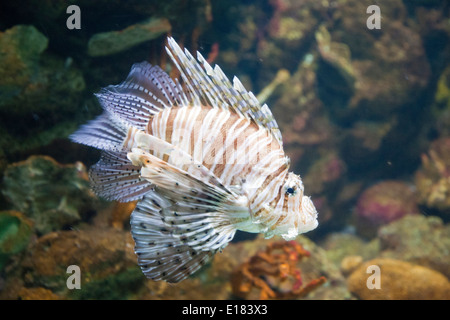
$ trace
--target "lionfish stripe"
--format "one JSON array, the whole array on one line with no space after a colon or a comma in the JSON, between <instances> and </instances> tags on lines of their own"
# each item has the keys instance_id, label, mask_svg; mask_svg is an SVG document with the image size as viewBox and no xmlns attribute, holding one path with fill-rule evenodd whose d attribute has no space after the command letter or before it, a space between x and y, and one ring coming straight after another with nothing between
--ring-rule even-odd
<instances>
[{"instance_id":1,"label":"lionfish stripe","mask_svg":"<svg viewBox=\"0 0 450 320\"><path fill-rule=\"evenodd\" d=\"M225 141L221 147L221 148L216 150L216 152L213 165L212 165L211 169L216 175L220 175L223 171L223 166L227 163L236 163L240 160L236 156L236 151L239 147L239 142L241 138L241 135L250 123L243 118L236 118L238 119L233 119L232 124L227 128L222 128L220 132L226 132ZM237 127L240 125L239 129Z\"/></svg>"},{"instance_id":2,"label":"lionfish stripe","mask_svg":"<svg viewBox=\"0 0 450 320\"><path fill-rule=\"evenodd\" d=\"M145 193L149 192L152 188L151 184L146 180L140 177L140 168L131 164L126 157L126 152L111 152L103 151L100 160L96 165L92 166L89 172L93 189L96 194L108 200L116 200L124 202L132 201L142 198Z\"/></svg>"},{"instance_id":3,"label":"lionfish stripe","mask_svg":"<svg viewBox=\"0 0 450 320\"><path fill-rule=\"evenodd\" d=\"M238 159L238 164L229 164L225 165L225 168L220 177L225 184L230 183L233 177L241 175L242 171L245 167L249 167L256 164L252 163L258 156L258 152L262 145L266 145L265 138L260 136L263 131L258 130L251 134L250 136L246 137L242 144L237 148L236 153L236 159Z\"/></svg>"},{"instance_id":4,"label":"lionfish stripe","mask_svg":"<svg viewBox=\"0 0 450 320\"><path fill-rule=\"evenodd\" d=\"M266 130L275 137L280 145L282 145L282 139L280 131L276 122L272 114L267 105L261 105L252 92L247 91L238 79L235 76L232 84L219 67L212 68L200 53L196 53L199 64L187 50L183 52L173 38L168 38L168 47L166 50L174 63L179 70L186 85L194 98L193 102L199 105L201 101L214 107L221 106L225 106L230 109L252 119L262 128Z\"/></svg>"}]
</instances>

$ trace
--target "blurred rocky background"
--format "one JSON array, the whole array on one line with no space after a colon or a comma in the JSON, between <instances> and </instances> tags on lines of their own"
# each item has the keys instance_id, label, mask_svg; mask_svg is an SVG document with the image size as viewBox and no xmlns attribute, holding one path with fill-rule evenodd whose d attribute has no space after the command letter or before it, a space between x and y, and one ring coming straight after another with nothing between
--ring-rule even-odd
<instances>
[{"instance_id":1,"label":"blurred rocky background","mask_svg":"<svg viewBox=\"0 0 450 320\"><path fill-rule=\"evenodd\" d=\"M450 58L450 4L446 1L376 0L381 12L381 29L367 29L367 8L376 3L366 0L262 0L246 1L177 0L103 1L28 0L24 2L2 1L0 7L0 299L203 299L255 298L328 299L450 299ZM296 243L280 245L279 239L265 240L241 234L200 273L176 286L146 280L136 264L129 228L129 217L134 205L107 202L97 198L89 188L87 169L100 158L96 150L72 143L67 138L77 127L100 113L101 109L93 94L102 87L123 81L133 63L145 60L161 66L173 77L177 76L164 51L166 35L172 35L181 44L193 51L199 50L210 62L219 64L229 77L238 76L245 86L267 102L281 128L286 152L291 157L293 170L302 176L306 194L311 195L319 213L320 225L316 230L296 239ZM379 265L384 279L382 290L367 290L367 269L369 265ZM68 265L78 265L82 272L82 290L69 290L66 285ZM67 6L77 4L81 11L81 29L66 28ZM286 256L282 259L270 250L278 247Z\"/></svg>"}]
</instances>

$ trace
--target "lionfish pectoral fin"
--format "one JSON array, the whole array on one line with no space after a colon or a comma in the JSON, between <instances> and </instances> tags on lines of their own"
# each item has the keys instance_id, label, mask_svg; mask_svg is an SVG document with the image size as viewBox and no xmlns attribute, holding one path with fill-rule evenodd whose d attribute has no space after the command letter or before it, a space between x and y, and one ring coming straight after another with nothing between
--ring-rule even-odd
<instances>
[{"instance_id":1,"label":"lionfish pectoral fin","mask_svg":"<svg viewBox=\"0 0 450 320\"><path fill-rule=\"evenodd\" d=\"M152 184L147 180L140 177L140 167L134 166L127 158L127 153L123 151L121 152L103 151L100 159L98 163L91 167L89 173L93 191L99 196L108 200L117 200L123 202L128 202L142 198L144 194L152 190Z\"/></svg>"},{"instance_id":2,"label":"lionfish pectoral fin","mask_svg":"<svg viewBox=\"0 0 450 320\"><path fill-rule=\"evenodd\" d=\"M107 112L105 112L95 119L90 121L86 124L81 126L78 130L69 137L72 141L78 143L97 148L97 149L111 151L118 151L122 150L122 145L127 133L128 129L127 125L123 122Z\"/></svg>"},{"instance_id":3,"label":"lionfish pectoral fin","mask_svg":"<svg viewBox=\"0 0 450 320\"><path fill-rule=\"evenodd\" d=\"M149 153L142 149L138 148L134 148L127 156L134 166L142 167L141 172L141 176L157 186L164 189L171 190L179 195L185 195L186 192L191 193L196 188L209 188L211 193L238 198L237 194L222 184L222 182L209 170L201 163L194 160L189 154L177 147L153 136L148 136L150 142L148 145L149 149L154 151L159 157ZM166 155L172 158L176 158L177 165L173 165L161 159Z\"/></svg>"},{"instance_id":4,"label":"lionfish pectoral fin","mask_svg":"<svg viewBox=\"0 0 450 320\"><path fill-rule=\"evenodd\" d=\"M156 280L165 280L169 282L179 282L195 272L203 265L209 261L217 251L221 251L233 238L236 230L235 223L246 209L241 207L239 203L233 201L234 195L228 190L213 181L203 181L190 173L179 169L143 151L140 155L137 149L128 156L131 161L142 166L141 175L155 186L155 190L145 195L134 211L131 217L132 233L136 244L135 248L140 266L147 277Z\"/></svg>"},{"instance_id":5,"label":"lionfish pectoral fin","mask_svg":"<svg viewBox=\"0 0 450 320\"><path fill-rule=\"evenodd\" d=\"M130 128L126 123L106 111L101 115L84 125L69 137L72 141L94 147L102 150L101 158L89 171L90 178L93 191L99 196L108 200L115 200L126 202L140 199L147 191L151 190L151 185L147 180L140 178L140 168L131 164L127 158L127 151L123 144L124 141Z\"/></svg>"},{"instance_id":6,"label":"lionfish pectoral fin","mask_svg":"<svg viewBox=\"0 0 450 320\"><path fill-rule=\"evenodd\" d=\"M211 259L216 252L221 250L233 239L236 229L236 223L246 215L247 208L242 206L235 194L224 186L212 175L205 174L205 168L194 162L187 164L187 170L183 170L168 163L140 149L135 149L127 155L134 165L142 166L141 177L147 179L155 188L153 192L149 192L137 206L131 217L132 233L136 243L136 251L141 268L147 277L157 280L165 280L169 282L178 282L188 277Z\"/></svg>"}]
</instances>

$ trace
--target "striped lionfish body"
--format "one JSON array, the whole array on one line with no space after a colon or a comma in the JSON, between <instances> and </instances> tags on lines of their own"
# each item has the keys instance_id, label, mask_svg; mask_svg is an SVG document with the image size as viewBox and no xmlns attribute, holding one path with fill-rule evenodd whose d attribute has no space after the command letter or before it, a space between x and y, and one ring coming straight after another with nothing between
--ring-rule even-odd
<instances>
[{"instance_id":1,"label":"striped lionfish body","mask_svg":"<svg viewBox=\"0 0 450 320\"><path fill-rule=\"evenodd\" d=\"M317 227L317 212L310 198L303 194L304 188L300 177L288 171L289 161L284 152L280 131L267 105L261 106L253 94L245 89L236 77L232 84L217 65L214 70L198 52L197 61L187 50L182 51L173 39L169 37L167 52L180 72L185 89L158 67L145 62L133 65L127 79L121 84L104 88L97 94L105 113L81 128L71 136L72 140L103 150L100 161L89 171L94 190L98 195L110 200L127 201L139 200L131 217L132 233L136 244L135 249L142 271L151 279L178 283L196 271L233 239L236 230L263 233L267 238L278 234L288 240Z\"/></svg>"}]
</instances>

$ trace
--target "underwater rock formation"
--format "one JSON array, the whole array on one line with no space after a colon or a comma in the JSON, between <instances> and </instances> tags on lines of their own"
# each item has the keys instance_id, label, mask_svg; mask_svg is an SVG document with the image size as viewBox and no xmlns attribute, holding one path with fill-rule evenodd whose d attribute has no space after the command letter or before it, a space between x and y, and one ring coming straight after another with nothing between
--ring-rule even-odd
<instances>
[{"instance_id":1,"label":"underwater rock formation","mask_svg":"<svg viewBox=\"0 0 450 320\"><path fill-rule=\"evenodd\" d=\"M450 225L444 225L441 219L435 216L426 217L421 215L407 215L400 219L380 228L378 232L378 237L382 251L379 257L397 259L421 265L439 271L450 279L450 254Z\"/></svg>"},{"instance_id":2,"label":"underwater rock formation","mask_svg":"<svg viewBox=\"0 0 450 320\"><path fill-rule=\"evenodd\" d=\"M128 274L129 286L131 288L132 279L137 277L141 283L144 279L136 265L136 260L133 249L134 244L129 232L110 228L90 228L76 231L65 231L53 232L39 238L24 259L23 264L24 268L22 276L26 285L44 286L57 294L62 294L71 297L72 294L89 295L93 298L116 298L121 291L106 293L99 288L103 285L105 290L117 280L115 277L125 276L129 273L134 274L134 278ZM78 292L67 292L66 282L68 277L67 268L71 265L79 266L81 273L81 287L85 289ZM88 298L86 295L74 298ZM123 294L130 293L123 289ZM129 270L135 269L134 273Z\"/></svg>"},{"instance_id":3,"label":"underwater rock formation","mask_svg":"<svg viewBox=\"0 0 450 320\"><path fill-rule=\"evenodd\" d=\"M132 47L155 38L170 31L171 29L171 25L167 19L152 18L142 22L128 27L123 30L100 33L93 35L88 42L88 54L91 56L104 56L113 54L124 51Z\"/></svg>"},{"instance_id":4,"label":"underwater rock formation","mask_svg":"<svg viewBox=\"0 0 450 320\"><path fill-rule=\"evenodd\" d=\"M377 30L371 30L365 27L368 16L363 14L368 6L368 2L352 0L337 2L334 18L336 22L332 29L331 40L347 44L352 54L352 64L355 76L355 93L346 105L335 105L336 109L335 115L342 118L356 113L360 116L366 117L375 116L382 119L392 114L406 103L413 102L418 93L425 88L428 82L430 70L420 36L406 25L406 8L401 0L384 2L382 8L383 19L381 29Z\"/></svg>"},{"instance_id":5,"label":"underwater rock formation","mask_svg":"<svg viewBox=\"0 0 450 320\"><path fill-rule=\"evenodd\" d=\"M398 260L377 258L366 262L359 267L352 273L348 279L349 290L362 300L402 300L406 299L415 300L446 300L450 299L450 283L448 279L439 272L429 269L425 267ZM380 289L369 289L367 283L373 283L368 279L371 275L367 273L369 266L375 266L379 267L380 273Z\"/></svg>"},{"instance_id":6,"label":"underwater rock formation","mask_svg":"<svg viewBox=\"0 0 450 320\"><path fill-rule=\"evenodd\" d=\"M434 125L440 136L445 137L450 136L450 66L444 70L439 79L437 85L435 96L435 100L432 108L433 117L436 123L432 123L431 125Z\"/></svg>"},{"instance_id":7,"label":"underwater rock formation","mask_svg":"<svg viewBox=\"0 0 450 320\"><path fill-rule=\"evenodd\" d=\"M70 58L64 60L44 52L48 45L48 39L33 26L19 25L0 33L0 46L3 52L0 56L0 146L7 156L16 152L38 147L49 143L54 139L64 137L74 130L76 125L73 121L78 112L85 84L82 74L73 64Z\"/></svg>"},{"instance_id":8,"label":"underwater rock formation","mask_svg":"<svg viewBox=\"0 0 450 320\"><path fill-rule=\"evenodd\" d=\"M415 184L418 190L419 202L422 205L426 208L434 210L441 214L445 214L447 217L450 213L450 137L444 137L432 142L427 154L422 154L422 165L416 173L415 176Z\"/></svg>"},{"instance_id":9,"label":"underwater rock formation","mask_svg":"<svg viewBox=\"0 0 450 320\"><path fill-rule=\"evenodd\" d=\"M23 300L62 300L64 299L60 296L52 292L52 291L42 287L34 288L27 288L23 287L19 292L18 295L18 299Z\"/></svg>"},{"instance_id":10,"label":"underwater rock formation","mask_svg":"<svg viewBox=\"0 0 450 320\"><path fill-rule=\"evenodd\" d=\"M345 164L335 152L331 151L320 158L314 162L308 171L304 178L304 182L308 187L308 192L311 194L318 194L322 193L326 189L332 189L332 184L337 182L345 174L346 168Z\"/></svg>"},{"instance_id":11,"label":"underwater rock formation","mask_svg":"<svg viewBox=\"0 0 450 320\"><path fill-rule=\"evenodd\" d=\"M86 170L83 164L79 162L72 165L63 165L46 156L31 156L27 160L9 165L5 170L2 188L2 193L9 202L12 209L22 212L35 223L34 227L40 235L67 227L79 221L94 211L99 202L97 198L90 189L89 181Z\"/></svg>"},{"instance_id":12,"label":"underwater rock formation","mask_svg":"<svg viewBox=\"0 0 450 320\"><path fill-rule=\"evenodd\" d=\"M352 256L358 256L365 260L373 259L379 255L380 251L379 241L375 239L369 242L365 241L360 237L354 234L336 232L328 235L320 244L320 245L326 252L328 259L336 265L341 265L343 260L347 257Z\"/></svg>"},{"instance_id":13,"label":"underwater rock formation","mask_svg":"<svg viewBox=\"0 0 450 320\"><path fill-rule=\"evenodd\" d=\"M381 181L363 191L358 200L355 210L357 228L359 233L369 237L374 235L376 231L380 226L385 225L406 215L415 214L419 212L416 201L417 197L413 189L404 182L391 180L389 181Z\"/></svg>"},{"instance_id":14,"label":"underwater rock formation","mask_svg":"<svg viewBox=\"0 0 450 320\"><path fill-rule=\"evenodd\" d=\"M18 211L0 211L0 269L1 271L7 262L9 257L22 251L27 247L33 230L33 222Z\"/></svg>"}]
</instances>

